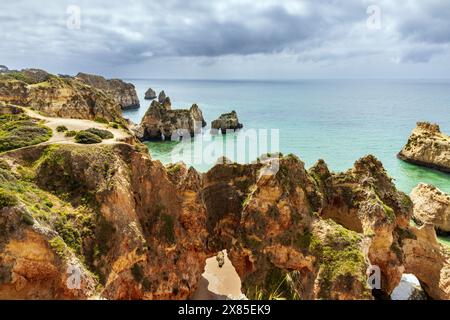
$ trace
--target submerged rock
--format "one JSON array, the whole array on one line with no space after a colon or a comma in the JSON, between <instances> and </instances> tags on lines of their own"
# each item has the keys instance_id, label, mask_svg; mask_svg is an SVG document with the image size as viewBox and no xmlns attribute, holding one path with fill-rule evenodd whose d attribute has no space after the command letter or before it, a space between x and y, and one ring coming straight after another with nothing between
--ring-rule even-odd
<instances>
[{"instance_id":1,"label":"submerged rock","mask_svg":"<svg viewBox=\"0 0 450 320\"><path fill-rule=\"evenodd\" d=\"M141 121L141 126L143 128L136 131L142 130L143 134L140 140L164 140L179 139L181 136L188 135L192 136L202 130L200 129L206 125L200 108L195 104L192 105L190 109L182 109L172 110L166 105L171 101L167 98L164 100L165 104L161 104L157 101L153 101L151 105Z\"/></svg>"},{"instance_id":2,"label":"submerged rock","mask_svg":"<svg viewBox=\"0 0 450 320\"><path fill-rule=\"evenodd\" d=\"M450 196L437 188L431 185L420 183L411 193L411 199L414 204L414 213L413 218L416 223L420 225L427 224L431 224L435 226L437 232L446 234L450 232Z\"/></svg>"},{"instance_id":3,"label":"submerged rock","mask_svg":"<svg viewBox=\"0 0 450 320\"><path fill-rule=\"evenodd\" d=\"M76 78L93 87L101 90L112 96L116 102L120 105L123 110L128 109L139 108L140 104L134 85L130 83L127 83L119 79L112 79L108 80L101 76L83 73L77 73Z\"/></svg>"},{"instance_id":4,"label":"submerged rock","mask_svg":"<svg viewBox=\"0 0 450 320\"><path fill-rule=\"evenodd\" d=\"M145 93L145 95L144 99L148 100L152 100L156 98L157 96L156 97L156 92L151 88L149 88Z\"/></svg>"},{"instance_id":5,"label":"submerged rock","mask_svg":"<svg viewBox=\"0 0 450 320\"><path fill-rule=\"evenodd\" d=\"M222 133L225 134L227 130L234 130L234 131L242 128L244 126L239 122L236 111L231 111L233 112L223 114L217 119L213 121L212 120L211 127L212 131L216 131L221 130Z\"/></svg>"},{"instance_id":6,"label":"submerged rock","mask_svg":"<svg viewBox=\"0 0 450 320\"><path fill-rule=\"evenodd\" d=\"M407 143L403 148L398 155L400 159L411 163L428 167L443 171L444 172L450 172L450 137L440 131L439 125L426 122L418 122L416 127L413 131Z\"/></svg>"}]
</instances>

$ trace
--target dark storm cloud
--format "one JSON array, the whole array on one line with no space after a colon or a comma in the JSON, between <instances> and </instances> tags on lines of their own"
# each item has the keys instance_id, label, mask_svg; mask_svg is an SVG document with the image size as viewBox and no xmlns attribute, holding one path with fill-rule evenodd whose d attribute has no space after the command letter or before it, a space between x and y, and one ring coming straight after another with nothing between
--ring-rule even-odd
<instances>
[{"instance_id":1,"label":"dark storm cloud","mask_svg":"<svg viewBox=\"0 0 450 320\"><path fill-rule=\"evenodd\" d=\"M450 4L443 1L388 1L348 0L344 1L328 0L214 0L185 1L181 0L155 1L90 1L84 0L39 2L29 0L0 2L0 60L17 64L33 63L45 66L70 65L74 70L80 65L95 69L141 63L165 57L184 59L188 58L202 66L214 65L214 59L227 56L245 57L251 55L263 55L272 57L275 64L279 56L292 55L298 63L329 63L347 61L351 65L352 59L379 57L380 61L395 61L413 63L429 62L435 55L448 54L450 39ZM368 30L366 26L367 6L376 3L382 11L382 29L377 31ZM67 28L67 6L73 4L81 8L81 27L78 31Z\"/></svg>"},{"instance_id":2,"label":"dark storm cloud","mask_svg":"<svg viewBox=\"0 0 450 320\"><path fill-rule=\"evenodd\" d=\"M440 44L446 44L450 43L450 1L424 1L422 6L418 6L409 10L404 10L400 18L398 29L402 37L417 42Z\"/></svg>"}]
</instances>

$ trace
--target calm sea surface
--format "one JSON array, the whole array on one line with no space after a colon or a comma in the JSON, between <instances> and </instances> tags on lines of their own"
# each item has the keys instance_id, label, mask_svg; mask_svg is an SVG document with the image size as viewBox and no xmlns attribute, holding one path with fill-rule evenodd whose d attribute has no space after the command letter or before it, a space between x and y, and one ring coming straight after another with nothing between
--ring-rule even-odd
<instances>
[{"instance_id":1,"label":"calm sea surface","mask_svg":"<svg viewBox=\"0 0 450 320\"><path fill-rule=\"evenodd\" d=\"M279 129L279 152L297 154L309 168L320 158L324 159L332 171L342 171L351 167L356 159L368 154L373 154L381 161L388 172L395 180L397 187L408 194L419 182L431 183L450 194L450 175L405 163L397 159L396 155L406 142L417 121L428 121L437 122L445 133L450 134L450 81L432 80L415 81L401 80L386 81L376 80L341 80L269 81L208 81L166 80L128 80L136 85L141 103L141 109L124 112L126 117L139 123L151 102L144 99L144 93L150 87L158 92L163 89L171 99L173 108L189 108L194 102L199 105L208 124L222 113L236 110L245 129L253 129L258 133L273 129ZM174 161L172 152L181 146L177 143L148 143L152 157L166 163ZM203 135L193 139L192 145L201 138L203 146L212 145L220 149L224 142L236 141L244 132L225 136L211 137L207 128ZM211 161L204 161L203 156L193 158L186 152L180 158L201 171L207 171L212 165ZM251 146L247 146L244 150L235 150L236 155L247 153L247 161L256 160L248 158Z\"/></svg>"}]
</instances>

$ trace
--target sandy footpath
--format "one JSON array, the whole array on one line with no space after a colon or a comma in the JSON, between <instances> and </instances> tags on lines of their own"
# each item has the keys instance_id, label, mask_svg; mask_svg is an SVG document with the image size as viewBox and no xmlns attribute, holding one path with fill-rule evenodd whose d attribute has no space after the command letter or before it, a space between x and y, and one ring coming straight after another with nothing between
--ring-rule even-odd
<instances>
[{"instance_id":1,"label":"sandy footpath","mask_svg":"<svg viewBox=\"0 0 450 320\"><path fill-rule=\"evenodd\" d=\"M100 123L90 120L78 119L64 118L50 117L44 116L34 111L27 108L23 108L29 116L38 119L43 120L45 125L46 126L52 129L53 133L52 137L45 143L69 142L73 142L73 137L66 137L64 132L57 132L56 129L59 126L66 126L68 130L76 130L74 131L85 130L91 128L95 128L107 130L111 132L114 136L114 139L106 139L101 142L106 144L110 143L114 143L120 140L130 137L130 134L123 129L115 129L110 127L106 124Z\"/></svg>"}]
</instances>

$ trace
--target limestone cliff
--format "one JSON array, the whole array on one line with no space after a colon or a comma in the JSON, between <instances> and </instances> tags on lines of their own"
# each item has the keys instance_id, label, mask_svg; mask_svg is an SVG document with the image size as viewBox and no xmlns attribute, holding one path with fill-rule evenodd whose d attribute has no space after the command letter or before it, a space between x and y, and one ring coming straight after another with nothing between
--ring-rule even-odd
<instances>
[{"instance_id":1,"label":"limestone cliff","mask_svg":"<svg viewBox=\"0 0 450 320\"><path fill-rule=\"evenodd\" d=\"M32 108L49 116L57 117L76 118L116 122L126 124L122 116L120 105L114 101L114 99L104 92L75 79L51 75L42 70L30 69L19 71L13 71L0 75L0 101L9 104L28 107Z\"/></svg>"},{"instance_id":2,"label":"limestone cliff","mask_svg":"<svg viewBox=\"0 0 450 320\"><path fill-rule=\"evenodd\" d=\"M406 145L403 148L398 155L399 158L405 161L424 166L437 169L446 172L450 172L450 137L442 132L437 124L433 124L426 122L418 122L416 127L411 134Z\"/></svg>"},{"instance_id":3,"label":"limestone cliff","mask_svg":"<svg viewBox=\"0 0 450 320\"><path fill-rule=\"evenodd\" d=\"M101 76L83 73L78 73L75 77L80 80L92 87L99 89L112 96L116 102L120 105L123 110L128 109L139 108L140 104L134 85L130 83L127 83L119 79L110 79L108 80Z\"/></svg>"},{"instance_id":4,"label":"limestone cliff","mask_svg":"<svg viewBox=\"0 0 450 320\"><path fill-rule=\"evenodd\" d=\"M343 173L331 173L322 160L308 171L300 159L292 155L279 158L278 171L267 174L268 161L244 165L221 161L204 175L179 163L165 167L131 145L122 142L100 146L60 145L34 146L4 153L0 157L0 272L0 296L7 298L83 299L88 298L127 299L187 299L194 293L207 258L227 248L228 256L242 280L244 293L250 298L327 299L370 299L388 296L399 282L403 272L415 273L429 296L438 299L450 299L448 252L437 243L433 229L409 227L413 204L405 194L398 192L379 161L370 155L357 161L353 168ZM367 270L370 265L378 265L381 273L381 289L373 291L367 282ZM81 276L79 289L68 289L67 267L75 265Z\"/></svg>"}]
</instances>

